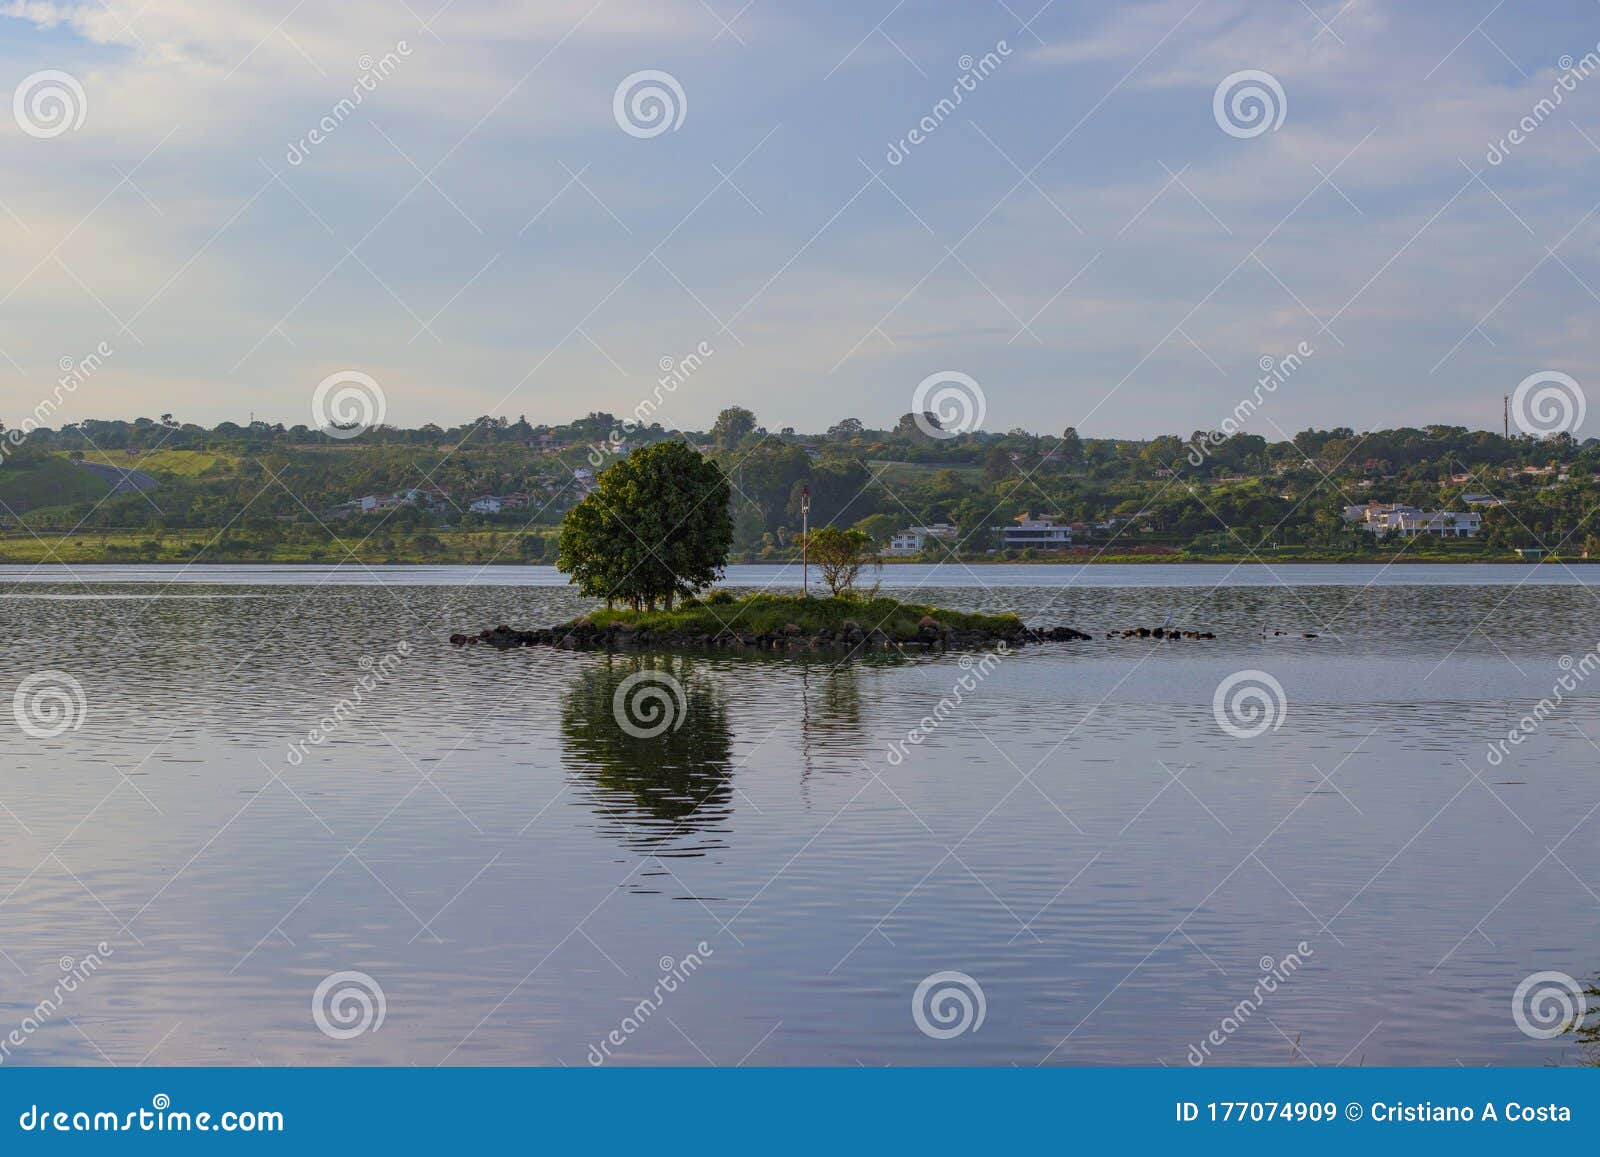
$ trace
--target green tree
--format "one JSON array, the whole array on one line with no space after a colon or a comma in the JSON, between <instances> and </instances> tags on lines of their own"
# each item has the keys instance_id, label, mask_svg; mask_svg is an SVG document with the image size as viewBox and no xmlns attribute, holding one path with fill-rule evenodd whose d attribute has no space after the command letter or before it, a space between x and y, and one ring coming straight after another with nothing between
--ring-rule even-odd
<instances>
[{"instance_id":1,"label":"green tree","mask_svg":"<svg viewBox=\"0 0 1600 1157\"><path fill-rule=\"evenodd\" d=\"M876 547L882 547L900 528L900 520L895 515L887 513L878 513L861 520L856 529L867 535L871 543Z\"/></svg>"},{"instance_id":2,"label":"green tree","mask_svg":"<svg viewBox=\"0 0 1600 1157\"><path fill-rule=\"evenodd\" d=\"M1055 456L1069 465L1077 465L1081 463L1083 458L1083 443L1075 427L1069 427L1065 428L1055 449Z\"/></svg>"},{"instance_id":3,"label":"green tree","mask_svg":"<svg viewBox=\"0 0 1600 1157\"><path fill-rule=\"evenodd\" d=\"M1002 446L996 445L989 450L985 458L984 465L985 478L992 483L1007 479L1018 473L1010 455Z\"/></svg>"},{"instance_id":4,"label":"green tree","mask_svg":"<svg viewBox=\"0 0 1600 1157\"><path fill-rule=\"evenodd\" d=\"M744 437L756 430L757 420L753 412L742 406L731 406L724 409L719 413L711 430L712 439L720 449L730 449L738 445Z\"/></svg>"},{"instance_id":5,"label":"green tree","mask_svg":"<svg viewBox=\"0 0 1600 1157\"><path fill-rule=\"evenodd\" d=\"M674 597L690 595L720 578L733 539L729 483L721 468L681 441L667 441L637 450L608 468L598 477L596 489L568 512L560 534L557 565L586 596L626 602L635 609L671 608Z\"/></svg>"},{"instance_id":6,"label":"green tree","mask_svg":"<svg viewBox=\"0 0 1600 1157\"><path fill-rule=\"evenodd\" d=\"M871 538L861 529L846 530L829 526L810 534L807 546L808 559L816 562L823 575L823 579L835 597L848 594L863 568L874 560Z\"/></svg>"},{"instance_id":7,"label":"green tree","mask_svg":"<svg viewBox=\"0 0 1600 1157\"><path fill-rule=\"evenodd\" d=\"M916 440L926 440L931 436L923 432L925 428L937 431L942 429L938 415L932 411L924 411L919 415L911 411L901 416L893 431L896 436ZM921 417L921 423L917 420Z\"/></svg>"}]
</instances>

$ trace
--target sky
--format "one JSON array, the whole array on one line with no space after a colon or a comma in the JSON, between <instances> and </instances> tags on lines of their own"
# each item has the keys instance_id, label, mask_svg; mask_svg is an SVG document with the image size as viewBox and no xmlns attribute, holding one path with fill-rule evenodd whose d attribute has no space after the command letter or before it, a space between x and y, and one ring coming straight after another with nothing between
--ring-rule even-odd
<instances>
[{"instance_id":1,"label":"sky","mask_svg":"<svg viewBox=\"0 0 1600 1157\"><path fill-rule=\"evenodd\" d=\"M1096 4L1010 0L340 0L0 0L0 76L14 97L0 137L0 420L11 426L52 398L50 426L93 417L318 423L317 386L348 370L371 378L391 425L456 424L486 413L555 424L597 409L629 415L647 398L668 428L704 429L726 404L747 405L769 429L820 430L846 416L892 425L930 377L965 393L965 420L990 428L1137 438L1215 428L1250 398L1244 428L1277 439L1309 426L1368 429L1438 422L1499 429L1503 398L1533 374L1568 374L1578 391L1593 381L1600 293L1600 68L1595 1L1167 0ZM1308 349L1264 391L1263 362ZM664 391L661 370L709 350ZM1577 433L1600 434L1600 406Z\"/></svg>"}]
</instances>

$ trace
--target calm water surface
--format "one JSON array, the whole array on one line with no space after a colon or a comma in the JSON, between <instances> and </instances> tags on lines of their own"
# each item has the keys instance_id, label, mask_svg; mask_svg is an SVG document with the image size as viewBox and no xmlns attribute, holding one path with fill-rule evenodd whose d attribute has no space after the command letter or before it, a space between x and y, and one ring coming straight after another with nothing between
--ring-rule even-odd
<instances>
[{"instance_id":1,"label":"calm water surface","mask_svg":"<svg viewBox=\"0 0 1600 1157\"><path fill-rule=\"evenodd\" d=\"M450 631L552 623L586 607L548 568L0 568L0 692L44 671L70 674L84 690L81 726L36 739L7 714L0 735L0 1033L24 1026L8 1064L584 1064L615 1029L610 1064L1180 1064L1292 952L1301 965L1211 1053L1222 1064L1546 1064L1579 1060L1569 1042L1527 1037L1511 1016L1512 991L1530 973L1600 974L1600 672L1571 692L1497 764L1488 750L1600 641L1600 572L1549 567L1015 567L886 569L886 590L1093 631L1097 641L1024 649L981 674L952 657L886 664L452 649ZM369 974L384 993L383 1025L346 1040L329 1037L311 1014L318 982L346 969ZM924 1034L912 1012L918 982L946 970L968 974L984 994L982 1026L946 1040ZM1212 694L1241 670L1270 674L1287 703L1276 729L1240 739L1219 726ZM682 687L680 726L644 739L618 725L616 695L639 673ZM102 965L33 1030L26 1027L63 972L105 942ZM1167 644L1101 635L1168 617L1218 640ZM796 584L792 569L731 568L732 587ZM694 953L701 965L642 1018L637 1006ZM923 723L963 677L973 684L932 728Z\"/></svg>"}]
</instances>

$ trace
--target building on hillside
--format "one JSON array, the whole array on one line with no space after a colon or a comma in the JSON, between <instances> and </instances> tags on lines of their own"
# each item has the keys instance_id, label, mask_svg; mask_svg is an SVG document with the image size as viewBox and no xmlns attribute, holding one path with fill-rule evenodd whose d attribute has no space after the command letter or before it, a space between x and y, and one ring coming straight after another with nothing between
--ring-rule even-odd
<instances>
[{"instance_id":1,"label":"building on hillside","mask_svg":"<svg viewBox=\"0 0 1600 1157\"><path fill-rule=\"evenodd\" d=\"M1360 523L1361 528L1381 539L1388 536L1414 537L1419 534L1442 538L1457 537L1475 537L1481 530L1481 514L1476 512L1428 511L1402 503L1386 504L1374 501L1362 506L1346 506L1344 512L1345 522Z\"/></svg>"},{"instance_id":2,"label":"building on hillside","mask_svg":"<svg viewBox=\"0 0 1600 1157\"><path fill-rule=\"evenodd\" d=\"M958 536L958 529L949 523L936 523L928 526L916 526L893 534L884 550L885 555L902 556L919 554L929 547L931 540L954 542Z\"/></svg>"},{"instance_id":3,"label":"building on hillside","mask_svg":"<svg viewBox=\"0 0 1600 1157\"><path fill-rule=\"evenodd\" d=\"M1437 511L1401 516L1390 526L1390 533L1412 538L1418 534L1441 538L1456 537L1475 537L1481 529L1481 515L1475 512L1465 513L1446 511Z\"/></svg>"},{"instance_id":4,"label":"building on hillside","mask_svg":"<svg viewBox=\"0 0 1600 1157\"><path fill-rule=\"evenodd\" d=\"M498 514L503 508L503 500L496 496L485 496L474 500L469 505L469 512L473 513L492 514Z\"/></svg>"},{"instance_id":5,"label":"building on hillside","mask_svg":"<svg viewBox=\"0 0 1600 1157\"><path fill-rule=\"evenodd\" d=\"M1030 514L1016 516L1016 525L1002 527L1003 541L1006 549L1062 549L1072 545L1073 538L1071 527L1052 516L1034 517Z\"/></svg>"}]
</instances>

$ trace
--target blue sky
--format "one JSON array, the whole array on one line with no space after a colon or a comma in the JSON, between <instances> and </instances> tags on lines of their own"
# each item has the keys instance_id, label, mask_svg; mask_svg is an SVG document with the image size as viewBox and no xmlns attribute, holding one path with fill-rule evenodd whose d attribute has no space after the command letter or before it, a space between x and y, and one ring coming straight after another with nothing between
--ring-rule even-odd
<instances>
[{"instance_id":1,"label":"blue sky","mask_svg":"<svg viewBox=\"0 0 1600 1157\"><path fill-rule=\"evenodd\" d=\"M0 419L13 425L53 390L63 361L113 349L53 421L175 413L180 419L309 422L316 383L349 368L380 382L390 423L457 422L488 412L558 422L597 408L626 414L652 391L662 359L714 350L659 411L665 425L702 429L724 404L747 404L767 426L818 429L845 416L892 424L927 375L956 370L981 384L989 427L1140 437L1214 427L1255 387L1259 362L1307 343L1314 351L1246 424L1272 438L1312 425L1369 428L1437 421L1498 428L1502 397L1530 374L1557 370L1590 384L1600 301L1600 75L1578 76L1553 112L1534 110L1600 41L1600 3L1171 0L1100 5L989 0L778 4L770 0L351 0L336 6L281 0L92 0L82 3L0 2L0 71L13 92L42 70L66 72L82 89L83 124L44 138L0 117ZM618 84L643 69L669 73L683 92L682 124L649 137L623 131L612 110ZM1243 69L1269 73L1283 91L1283 123L1256 136L1226 133L1213 112L1218 84ZM387 52L396 63L296 164L289 154ZM995 63L946 114L935 107L986 53ZM1486 154L1527 116L1539 123L1493 165ZM937 125L893 164L887 154L926 116Z\"/></svg>"}]
</instances>

